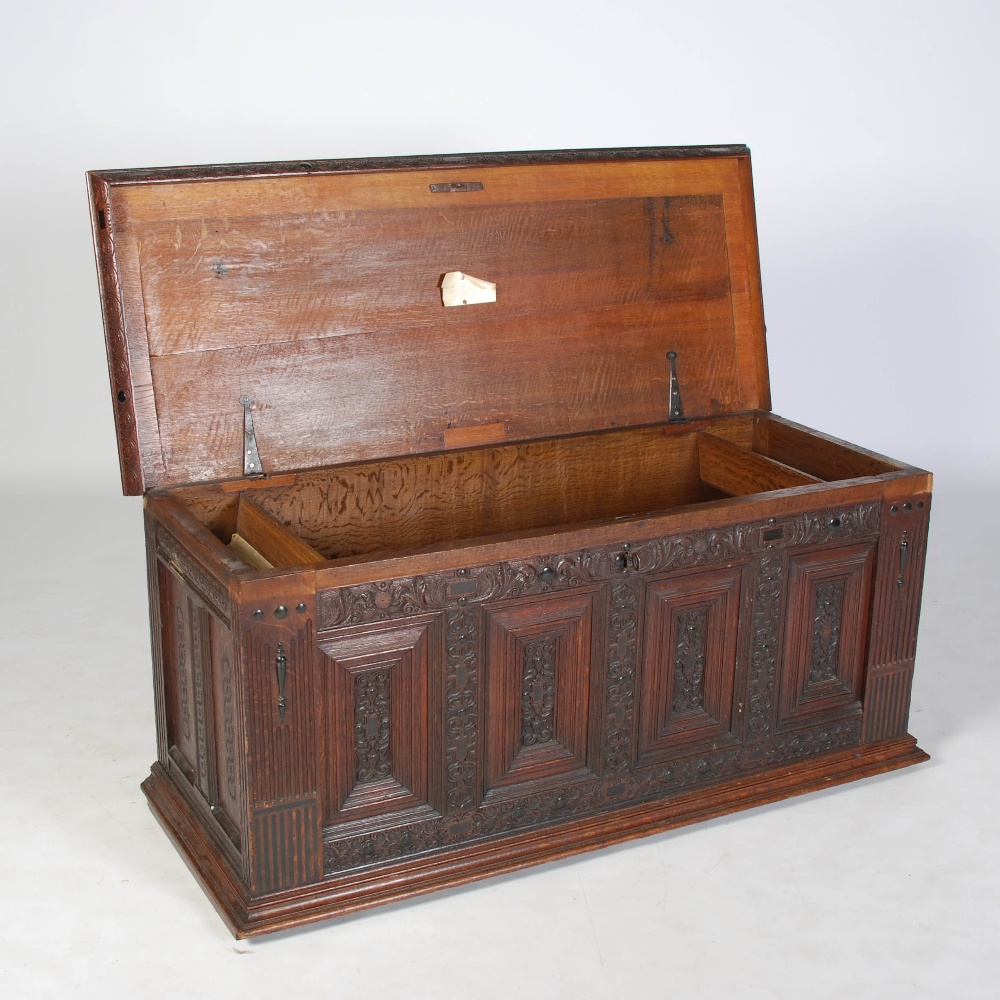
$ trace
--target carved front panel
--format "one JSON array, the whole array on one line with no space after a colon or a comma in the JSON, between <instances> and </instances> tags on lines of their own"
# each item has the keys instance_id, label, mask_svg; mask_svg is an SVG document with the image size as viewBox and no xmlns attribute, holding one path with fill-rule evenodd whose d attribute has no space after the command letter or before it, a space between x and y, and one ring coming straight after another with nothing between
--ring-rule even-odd
<instances>
[{"instance_id":1,"label":"carved front panel","mask_svg":"<svg viewBox=\"0 0 1000 1000\"><path fill-rule=\"evenodd\" d=\"M741 597L745 572L743 566L714 571L680 574L646 583L645 640L641 671L641 698L637 763L646 764L675 755L702 742L730 738L734 717L734 692Z\"/></svg>"},{"instance_id":2,"label":"carved front panel","mask_svg":"<svg viewBox=\"0 0 1000 1000\"><path fill-rule=\"evenodd\" d=\"M783 667L779 694L778 727L786 727L802 720L814 718L821 713L860 707L863 664L871 590L874 543L865 543L793 553L789 561L789 605Z\"/></svg>"},{"instance_id":3,"label":"carved front panel","mask_svg":"<svg viewBox=\"0 0 1000 1000\"><path fill-rule=\"evenodd\" d=\"M323 655L324 778L323 783L327 822L341 822L379 813L418 808L440 810L441 738L432 738L432 715L436 715L440 688L437 678L442 652L442 624L440 614L376 625L349 628L318 641Z\"/></svg>"},{"instance_id":4,"label":"carved front panel","mask_svg":"<svg viewBox=\"0 0 1000 1000\"><path fill-rule=\"evenodd\" d=\"M487 659L485 669L486 725L485 781L487 791L559 775L564 779L590 775L589 757L593 663L595 603L599 590L580 591L501 607L486 608Z\"/></svg>"},{"instance_id":5,"label":"carved front panel","mask_svg":"<svg viewBox=\"0 0 1000 1000\"><path fill-rule=\"evenodd\" d=\"M327 874L690 790L737 775L859 743L861 718L824 713L785 727L776 726L790 603L790 565L796 553L870 546L879 529L880 505L863 503L750 523L715 527L658 538L332 589L316 594L321 645L378 628L407 628L432 616L441 622L441 690L430 698L440 724L440 749L430 755L441 762L440 815L399 810L372 826L341 821L371 813L339 814L326 833L325 862ZM353 707L341 723L356 738L360 722L366 760L388 760L395 774L399 755L391 734L386 758L381 755L385 707L393 719L400 703L392 684L384 700L380 682L364 687L373 697L360 716ZM837 587L808 597L809 670L819 684L844 641L844 626L811 628L818 611L837 601ZM353 770L359 765L354 741L342 751ZM654 675L666 679L651 698L644 684ZM386 663L377 656L363 663L364 670L379 671Z\"/></svg>"}]
</instances>

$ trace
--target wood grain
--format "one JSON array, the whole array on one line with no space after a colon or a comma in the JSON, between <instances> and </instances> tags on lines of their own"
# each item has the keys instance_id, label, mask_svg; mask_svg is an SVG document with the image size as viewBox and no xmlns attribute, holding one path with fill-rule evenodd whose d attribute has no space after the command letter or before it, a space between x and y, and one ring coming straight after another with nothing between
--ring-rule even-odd
<instances>
[{"instance_id":1,"label":"wood grain","mask_svg":"<svg viewBox=\"0 0 1000 1000\"><path fill-rule=\"evenodd\" d=\"M237 516L237 532L274 567L307 565L325 561L324 557L285 526L263 511L245 496L240 496Z\"/></svg>"},{"instance_id":2,"label":"wood grain","mask_svg":"<svg viewBox=\"0 0 1000 1000\"><path fill-rule=\"evenodd\" d=\"M668 411L666 351L676 350L686 413L691 416L749 411L767 403L763 334L746 155L720 156L716 149L705 156L594 160L593 152L547 164L532 156L468 160L448 178L475 179L484 188L455 197L430 192L441 172L379 167L369 172L216 178L212 171L175 180L144 173L104 175L116 210L106 220L102 268L121 282L120 311L138 386L117 405L121 419L137 423L138 450L121 445L127 490L236 477L242 474L242 394L255 398L255 426L264 469L273 474L361 459L425 453L449 447L450 429L503 423L507 440L525 440L656 422ZM445 310L438 285L447 270L464 270L498 282L498 302L473 309Z\"/></svg>"},{"instance_id":3,"label":"wood grain","mask_svg":"<svg viewBox=\"0 0 1000 1000\"><path fill-rule=\"evenodd\" d=\"M843 480L866 476L876 476L906 468L899 463L844 441L770 414L761 414L754 428L754 448L762 454L814 476L829 481Z\"/></svg>"},{"instance_id":4,"label":"wood grain","mask_svg":"<svg viewBox=\"0 0 1000 1000\"><path fill-rule=\"evenodd\" d=\"M739 496L820 483L821 479L701 431L698 436L699 473L702 480L730 495Z\"/></svg>"}]
</instances>

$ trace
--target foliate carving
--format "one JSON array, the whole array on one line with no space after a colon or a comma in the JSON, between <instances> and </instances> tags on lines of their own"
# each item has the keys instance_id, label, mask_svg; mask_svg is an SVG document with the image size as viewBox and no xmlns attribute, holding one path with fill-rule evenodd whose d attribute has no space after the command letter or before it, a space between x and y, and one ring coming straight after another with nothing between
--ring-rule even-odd
<instances>
[{"instance_id":1,"label":"foliate carving","mask_svg":"<svg viewBox=\"0 0 1000 1000\"><path fill-rule=\"evenodd\" d=\"M191 628L192 666L195 706L198 768L199 779L203 790L208 791L210 774L205 695L204 661L205 653L203 646L202 609L189 602Z\"/></svg>"},{"instance_id":2,"label":"foliate carving","mask_svg":"<svg viewBox=\"0 0 1000 1000\"><path fill-rule=\"evenodd\" d=\"M760 739L770 732L775 682L776 663L780 638L781 609L784 586L783 577L783 555L779 552L764 554L758 557L756 571L751 619L751 643L747 711L747 736L751 739Z\"/></svg>"},{"instance_id":3,"label":"foliate carving","mask_svg":"<svg viewBox=\"0 0 1000 1000\"><path fill-rule=\"evenodd\" d=\"M674 664L674 676L672 709L675 714L699 710L703 705L703 682L706 656L708 613L706 608L695 608L678 614Z\"/></svg>"},{"instance_id":4,"label":"foliate carving","mask_svg":"<svg viewBox=\"0 0 1000 1000\"><path fill-rule=\"evenodd\" d=\"M860 724L854 719L808 730L770 735L784 593L784 550L791 546L849 539L878 533L880 512L878 504L860 504L850 507L811 512L782 521L782 538L763 541L763 530L771 521L694 531L627 546L616 545L331 590L317 594L319 628L323 630L446 609L445 796L449 815L371 834L332 840L326 844L326 871L332 872L554 820L565 816L662 795L805 754L858 743ZM480 604L562 591L597 582L610 583L602 778L574 783L572 788L489 802L479 807L479 690ZM754 558L746 746L736 745L630 772L637 646L639 574ZM699 678L699 622L695 615L691 643L680 651L680 702L691 707L703 696L703 669Z\"/></svg>"},{"instance_id":5,"label":"foliate carving","mask_svg":"<svg viewBox=\"0 0 1000 1000\"><path fill-rule=\"evenodd\" d=\"M860 717L855 716L850 718L827 724L781 734L770 738L766 746L766 754L763 765L774 765L803 757L844 747L858 745L860 741L862 721Z\"/></svg>"},{"instance_id":6,"label":"foliate carving","mask_svg":"<svg viewBox=\"0 0 1000 1000\"><path fill-rule=\"evenodd\" d=\"M611 545L570 553L555 554L528 560L509 561L452 571L322 591L317 596L318 629L325 630L341 626L387 620L428 611L545 594L625 576L633 570L650 572L693 567L741 558L798 545L877 534L880 514L879 504L867 503L798 515L783 523L783 539L768 543L761 542L761 531L768 523L739 524L669 536L625 547Z\"/></svg>"},{"instance_id":7,"label":"foliate carving","mask_svg":"<svg viewBox=\"0 0 1000 1000\"><path fill-rule=\"evenodd\" d=\"M388 669L383 668L359 673L355 679L355 784L373 781L390 776L392 772L390 737L390 678Z\"/></svg>"},{"instance_id":8,"label":"foliate carving","mask_svg":"<svg viewBox=\"0 0 1000 1000\"><path fill-rule=\"evenodd\" d=\"M478 662L479 630L479 613L477 609L463 608L448 612L446 619L446 673L445 744L446 798L449 810L459 810L473 807L477 799Z\"/></svg>"},{"instance_id":9,"label":"foliate carving","mask_svg":"<svg viewBox=\"0 0 1000 1000\"><path fill-rule=\"evenodd\" d=\"M230 604L228 591L225 585L206 570L162 524L158 524L156 531L156 547L158 556L175 570L187 586L193 589L219 619L228 626L230 619Z\"/></svg>"},{"instance_id":10,"label":"foliate carving","mask_svg":"<svg viewBox=\"0 0 1000 1000\"><path fill-rule=\"evenodd\" d=\"M555 669L557 654L557 639L552 636L544 636L523 642L523 663L521 713L521 745L532 746L550 741L554 736Z\"/></svg>"},{"instance_id":11,"label":"foliate carving","mask_svg":"<svg viewBox=\"0 0 1000 1000\"><path fill-rule=\"evenodd\" d=\"M808 679L810 684L818 684L836 679L838 675L839 656L845 581L837 580L816 587L811 654Z\"/></svg>"},{"instance_id":12,"label":"foliate carving","mask_svg":"<svg viewBox=\"0 0 1000 1000\"><path fill-rule=\"evenodd\" d=\"M638 638L637 607L637 585L634 579L627 577L613 583L611 587L611 605L608 635L605 700L604 773L616 773L628 770L632 749L636 662Z\"/></svg>"},{"instance_id":13,"label":"foliate carving","mask_svg":"<svg viewBox=\"0 0 1000 1000\"><path fill-rule=\"evenodd\" d=\"M238 786L236 757L237 745L235 718L236 707L232 664L228 656L222 655L221 665L223 736L225 755L225 777L226 789L230 802L238 801Z\"/></svg>"},{"instance_id":14,"label":"foliate carving","mask_svg":"<svg viewBox=\"0 0 1000 1000\"><path fill-rule=\"evenodd\" d=\"M815 544L875 535L880 531L881 508L879 503L871 502L853 505L843 508L834 508L802 514L785 523L784 546L793 545Z\"/></svg>"},{"instance_id":15,"label":"foliate carving","mask_svg":"<svg viewBox=\"0 0 1000 1000\"><path fill-rule=\"evenodd\" d=\"M191 701L189 676L187 668L187 631L185 610L188 606L187 601L182 599L184 603L178 602L175 606L175 616L177 672L178 693L182 735L185 741L190 741L192 735L191 718Z\"/></svg>"},{"instance_id":16,"label":"foliate carving","mask_svg":"<svg viewBox=\"0 0 1000 1000\"><path fill-rule=\"evenodd\" d=\"M691 532L686 534L666 537L637 545L634 552L634 563L640 571L655 572L669 569L695 567L711 563L745 557L754 550L758 532L755 525L733 525Z\"/></svg>"},{"instance_id":17,"label":"foliate carving","mask_svg":"<svg viewBox=\"0 0 1000 1000\"><path fill-rule=\"evenodd\" d=\"M606 579L612 572L610 553L617 550L607 547L575 553L549 556L535 560L504 562L450 572L386 581L320 592L317 596L317 611L320 629L387 620L423 612L556 592Z\"/></svg>"},{"instance_id":18,"label":"foliate carving","mask_svg":"<svg viewBox=\"0 0 1000 1000\"><path fill-rule=\"evenodd\" d=\"M327 875L376 862L381 862L547 823L635 801L647 800L730 778L746 770L762 768L813 754L856 745L860 742L860 717L853 718L773 736L749 747L735 745L623 774L611 775L551 791L545 791L483 805L479 809L352 837L329 839L324 846L324 867Z\"/></svg>"}]
</instances>

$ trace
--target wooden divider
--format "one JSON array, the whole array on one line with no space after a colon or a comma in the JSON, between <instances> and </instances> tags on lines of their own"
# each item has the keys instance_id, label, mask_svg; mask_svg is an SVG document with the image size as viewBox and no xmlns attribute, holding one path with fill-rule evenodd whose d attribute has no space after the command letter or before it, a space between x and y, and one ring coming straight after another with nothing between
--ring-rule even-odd
<instances>
[{"instance_id":1,"label":"wooden divider","mask_svg":"<svg viewBox=\"0 0 1000 1000\"><path fill-rule=\"evenodd\" d=\"M239 497L236 530L229 543L231 549L248 565L255 569L307 565L326 561L325 557L283 525L243 496Z\"/></svg>"},{"instance_id":2,"label":"wooden divider","mask_svg":"<svg viewBox=\"0 0 1000 1000\"><path fill-rule=\"evenodd\" d=\"M734 496L740 496L819 483L823 480L707 433L698 431L698 446L700 477L703 482Z\"/></svg>"}]
</instances>

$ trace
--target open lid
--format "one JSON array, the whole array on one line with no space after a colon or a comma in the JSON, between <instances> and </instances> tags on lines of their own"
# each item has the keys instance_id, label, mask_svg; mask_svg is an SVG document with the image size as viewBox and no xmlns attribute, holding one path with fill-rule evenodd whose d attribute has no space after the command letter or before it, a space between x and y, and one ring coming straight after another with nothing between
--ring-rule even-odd
<instances>
[{"instance_id":1,"label":"open lid","mask_svg":"<svg viewBox=\"0 0 1000 1000\"><path fill-rule=\"evenodd\" d=\"M244 476L245 398L264 473L659 422L670 416L670 352L674 352L684 415L689 418L770 407L748 149L742 146L541 152L93 172L89 177L124 492L137 495L152 487ZM466 304L444 305L443 278L456 271L483 282Z\"/></svg>"}]
</instances>

